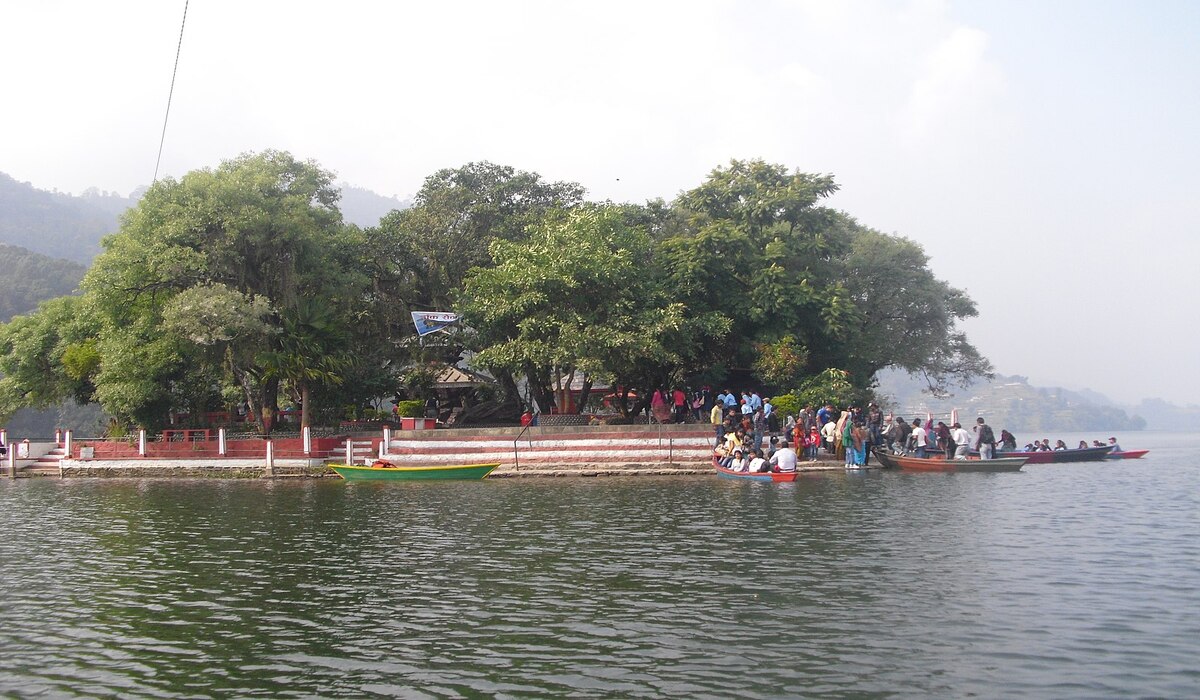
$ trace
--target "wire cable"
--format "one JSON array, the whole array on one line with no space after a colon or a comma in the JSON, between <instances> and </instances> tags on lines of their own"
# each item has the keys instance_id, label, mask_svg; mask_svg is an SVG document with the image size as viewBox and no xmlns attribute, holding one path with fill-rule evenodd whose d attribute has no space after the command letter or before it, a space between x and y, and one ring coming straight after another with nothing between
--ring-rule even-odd
<instances>
[{"instance_id":1,"label":"wire cable","mask_svg":"<svg viewBox=\"0 0 1200 700\"><path fill-rule=\"evenodd\" d=\"M162 156L173 93L181 49L184 30L186 23L187 11L190 0L185 0L185 3L181 25L175 60L169 92L168 99L156 162L152 184L156 183Z\"/></svg>"}]
</instances>

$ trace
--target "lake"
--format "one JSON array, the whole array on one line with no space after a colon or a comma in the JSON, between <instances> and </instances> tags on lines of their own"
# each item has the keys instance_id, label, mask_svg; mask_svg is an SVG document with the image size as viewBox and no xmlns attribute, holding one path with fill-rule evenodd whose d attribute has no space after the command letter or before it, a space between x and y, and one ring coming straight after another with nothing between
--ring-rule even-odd
<instances>
[{"instance_id":1,"label":"lake","mask_svg":"<svg viewBox=\"0 0 1200 700\"><path fill-rule=\"evenodd\" d=\"M1142 461L1030 466L1011 474L834 473L802 476L795 484L743 483L702 476L387 484L305 480L0 480L0 694L9 696L154 697L742 697L1197 697L1200 682L1200 436L1148 432L1122 435L1123 447L1153 449ZM1071 445L1099 435L1061 436Z\"/></svg>"}]
</instances>

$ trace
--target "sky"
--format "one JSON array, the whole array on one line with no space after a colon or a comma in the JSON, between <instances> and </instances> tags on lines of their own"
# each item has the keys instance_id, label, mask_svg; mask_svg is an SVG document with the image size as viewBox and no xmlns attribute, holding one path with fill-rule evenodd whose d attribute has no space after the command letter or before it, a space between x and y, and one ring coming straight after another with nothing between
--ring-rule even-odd
<instances>
[{"instance_id":1,"label":"sky","mask_svg":"<svg viewBox=\"0 0 1200 700\"><path fill-rule=\"evenodd\" d=\"M1180 1L973 0L969 2L845 0L525 2L482 1L350 2L190 0L159 173L176 177L246 152L274 148L315 160L343 181L387 195L410 196L433 171L484 159L584 185L595 200L672 199L730 160L759 158L805 172L832 174L842 189L827 202L872 227L923 245L935 274L974 298L980 314L962 327L1000 373L1024 375L1036 385L1090 388L1126 404L1150 397L1200 404L1200 100L1200 2ZM153 179L185 5L184 0L0 2L0 63L6 67L0 104L0 171L44 189L78 193L90 187L127 194Z\"/></svg>"}]
</instances>

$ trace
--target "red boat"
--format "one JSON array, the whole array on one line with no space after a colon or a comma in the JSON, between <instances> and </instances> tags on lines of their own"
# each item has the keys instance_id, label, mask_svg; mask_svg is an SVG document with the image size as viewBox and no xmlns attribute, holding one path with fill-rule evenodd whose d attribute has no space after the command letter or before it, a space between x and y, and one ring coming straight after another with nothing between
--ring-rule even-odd
<instances>
[{"instance_id":1,"label":"red boat","mask_svg":"<svg viewBox=\"0 0 1200 700\"><path fill-rule=\"evenodd\" d=\"M944 457L926 458L888 454L883 451L875 451L875 457L886 467L910 471L957 472L1004 472L1019 471L1026 462L1025 457L1011 457L986 460L978 459L945 459Z\"/></svg>"},{"instance_id":2,"label":"red boat","mask_svg":"<svg viewBox=\"0 0 1200 700\"><path fill-rule=\"evenodd\" d=\"M719 476L726 478L749 480L767 482L794 482L798 472L744 472L731 470L721 466L718 456L713 455L713 465Z\"/></svg>"},{"instance_id":3,"label":"red boat","mask_svg":"<svg viewBox=\"0 0 1200 700\"><path fill-rule=\"evenodd\" d=\"M1130 450L1128 451L1113 451L1108 453L1105 458L1108 459L1137 459L1142 457L1150 451L1148 450Z\"/></svg>"},{"instance_id":4,"label":"red boat","mask_svg":"<svg viewBox=\"0 0 1200 700\"><path fill-rule=\"evenodd\" d=\"M1099 461L1105 459L1111 450L1111 446L1101 446L1103 447L1082 448L1047 451L1025 452L1015 452L999 451L995 453L995 457L1027 457L1027 464L1063 463L1091 461Z\"/></svg>"}]
</instances>

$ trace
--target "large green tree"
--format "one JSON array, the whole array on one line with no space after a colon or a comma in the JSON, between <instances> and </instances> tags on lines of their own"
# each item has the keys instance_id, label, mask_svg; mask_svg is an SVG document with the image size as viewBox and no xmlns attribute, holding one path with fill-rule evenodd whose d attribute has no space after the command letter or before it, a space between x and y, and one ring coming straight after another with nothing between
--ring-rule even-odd
<instances>
[{"instance_id":1,"label":"large green tree","mask_svg":"<svg viewBox=\"0 0 1200 700\"><path fill-rule=\"evenodd\" d=\"M192 383L198 373L207 381L220 376L237 387L268 433L277 404L281 381L301 377L333 379L324 363L325 345L289 343L285 320L296 316L304 300L317 298L344 308L360 297L331 264L344 240L332 176L314 163L299 160L284 152L269 151L229 160L214 170L203 169L157 183L126 216L119 232L105 239L104 250L83 282L104 322L100 337L101 363L95 379L101 403L119 408L113 414L148 422L143 407L157 409L173 400L178 386ZM250 320L263 325L259 331L221 331ZM314 374L296 369L297 365L326 368ZM280 357L289 356L286 371Z\"/></svg>"},{"instance_id":2,"label":"large green tree","mask_svg":"<svg viewBox=\"0 0 1200 700\"><path fill-rule=\"evenodd\" d=\"M467 335L478 352L473 362L497 373L519 374L528 380L531 393L543 410L552 403L563 406L563 397L552 400L552 391L564 391L578 372L583 374L586 388L596 378L620 381L643 365L661 368L677 367L706 333L719 335L727 328L718 318L706 313L689 314L686 307L661 295L643 265L650 255L650 240L643 230L626 225L625 214L619 207L593 206L566 213L532 229L523 243L496 239L491 245L495 266L475 269L467 280L459 305L471 332Z\"/></svg>"}]
</instances>

